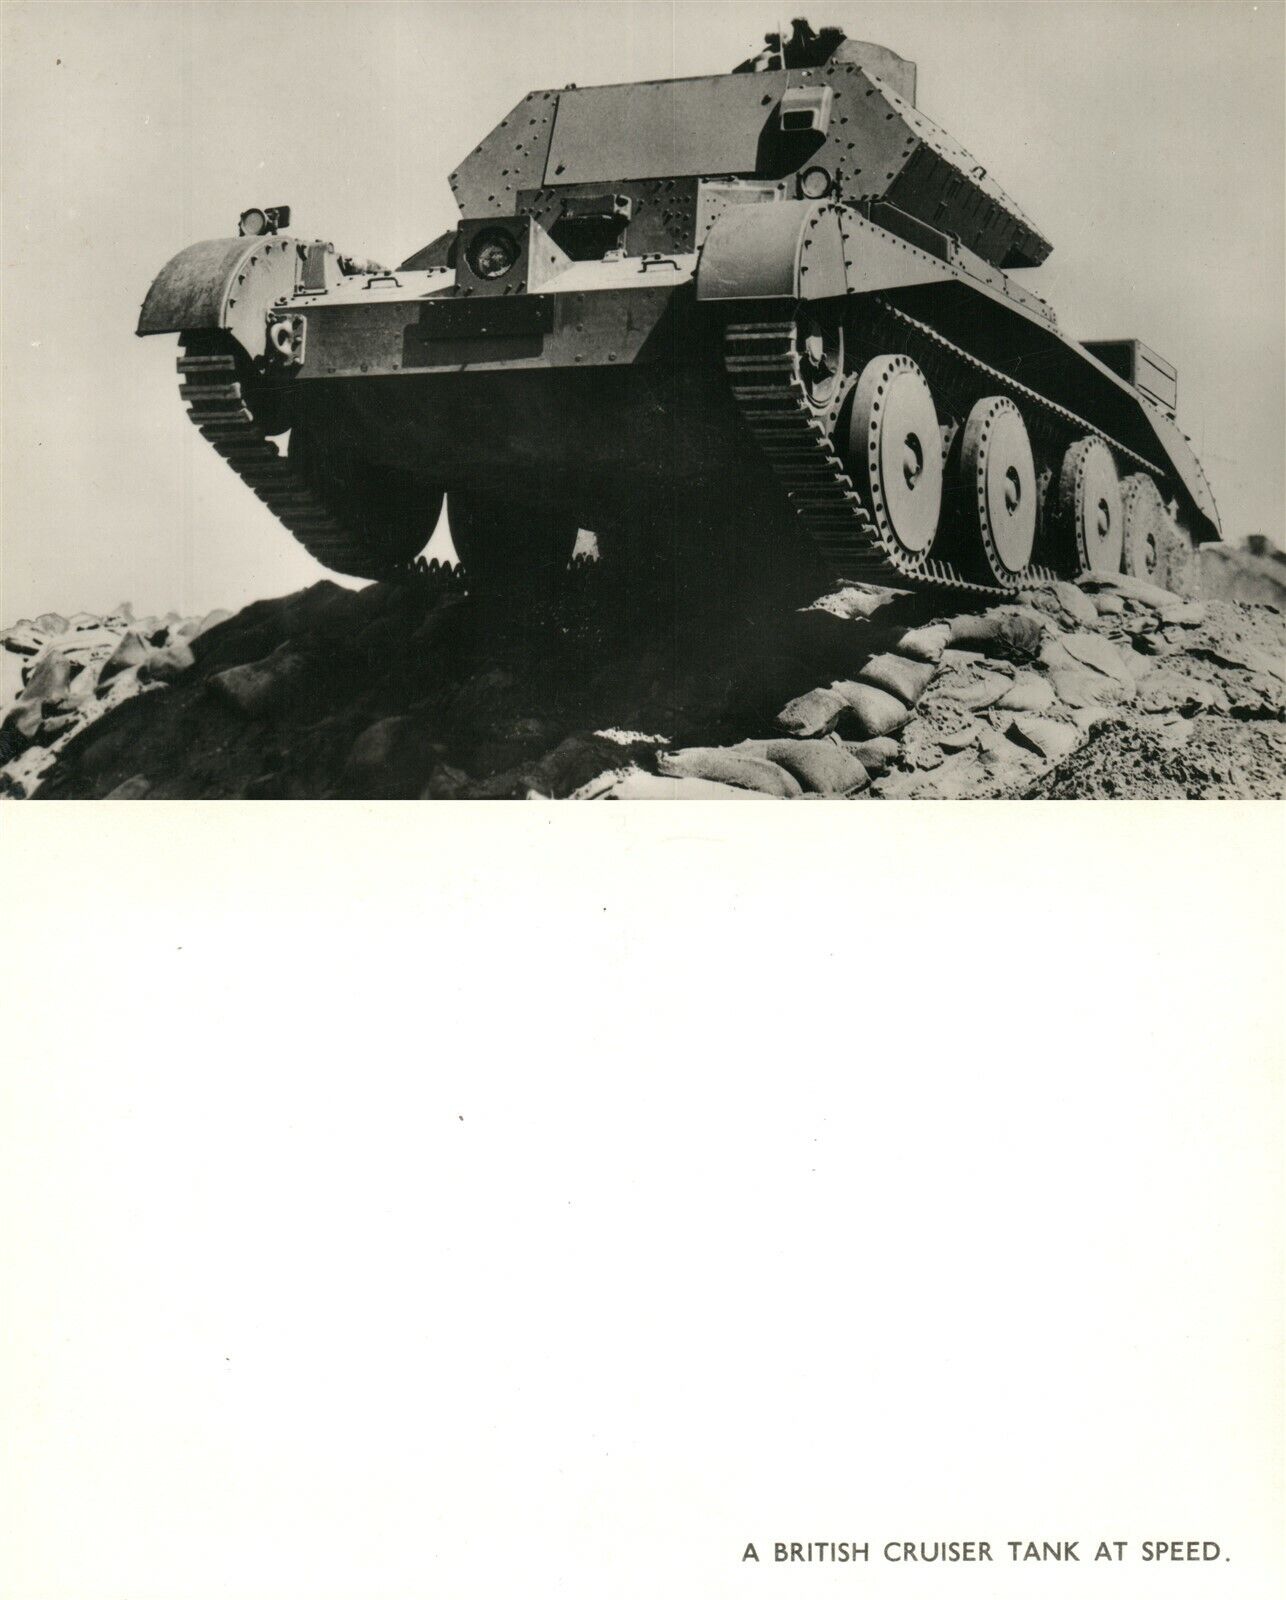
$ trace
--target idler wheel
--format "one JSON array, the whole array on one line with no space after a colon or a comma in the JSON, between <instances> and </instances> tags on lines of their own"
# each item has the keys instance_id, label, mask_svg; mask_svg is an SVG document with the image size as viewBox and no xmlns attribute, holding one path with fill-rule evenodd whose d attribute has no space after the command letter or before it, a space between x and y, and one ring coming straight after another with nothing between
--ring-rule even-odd
<instances>
[{"instance_id":1,"label":"idler wheel","mask_svg":"<svg viewBox=\"0 0 1286 1600\"><path fill-rule=\"evenodd\" d=\"M1086 437L1071 446L1064 457L1059 480L1058 494L1060 514L1065 528L1070 530L1075 558L1081 571L1109 574L1121 572L1124 543L1124 524L1120 483L1110 449L1098 438Z\"/></svg>"},{"instance_id":2,"label":"idler wheel","mask_svg":"<svg viewBox=\"0 0 1286 1600\"><path fill-rule=\"evenodd\" d=\"M883 536L911 561L923 558L934 540L940 518L943 480L942 439L936 409L926 380L917 365L906 355L881 356L868 363L858 379L850 415L846 460Z\"/></svg>"},{"instance_id":3,"label":"idler wheel","mask_svg":"<svg viewBox=\"0 0 1286 1600\"><path fill-rule=\"evenodd\" d=\"M974 534L988 573L1003 586L1010 586L1031 561L1037 526L1038 498L1034 459L1026 426L1017 407L1006 397L994 396L979 400L970 411L963 431L961 447L961 479L966 527Z\"/></svg>"},{"instance_id":4,"label":"idler wheel","mask_svg":"<svg viewBox=\"0 0 1286 1600\"><path fill-rule=\"evenodd\" d=\"M548 602L554 598L570 563L579 530L576 520L553 508L493 500L470 491L451 491L447 498L448 520L453 542L472 592L484 598Z\"/></svg>"},{"instance_id":5,"label":"idler wheel","mask_svg":"<svg viewBox=\"0 0 1286 1600\"><path fill-rule=\"evenodd\" d=\"M1154 480L1148 474L1138 473L1125 478L1121 490L1123 525L1123 563L1126 574L1157 583L1164 583L1164 565L1167 540L1168 516L1161 494Z\"/></svg>"}]
</instances>

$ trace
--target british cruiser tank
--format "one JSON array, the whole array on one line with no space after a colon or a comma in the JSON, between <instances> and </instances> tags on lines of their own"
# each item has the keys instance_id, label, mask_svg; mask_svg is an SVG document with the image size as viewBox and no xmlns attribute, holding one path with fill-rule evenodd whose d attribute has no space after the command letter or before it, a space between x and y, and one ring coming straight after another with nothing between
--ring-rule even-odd
<instances>
[{"instance_id":1,"label":"british cruiser tank","mask_svg":"<svg viewBox=\"0 0 1286 1600\"><path fill-rule=\"evenodd\" d=\"M1035 577L1114 571L1171 577L1197 543L1219 537L1217 510L1200 466L1176 422L1176 369L1137 339L1076 343L1026 280L1052 246L979 163L916 108L916 66L886 49L799 21L728 75L530 92L450 174L460 222L391 271L290 234L287 208L248 210L236 236L191 244L165 265L144 300L137 332L180 335L180 393L199 432L317 560L337 572L378 579L413 570L445 504L471 589L513 594L559 578L581 528L598 534L604 551L684 553L720 572L749 543L810 551L833 578L1013 592Z\"/></svg>"}]
</instances>

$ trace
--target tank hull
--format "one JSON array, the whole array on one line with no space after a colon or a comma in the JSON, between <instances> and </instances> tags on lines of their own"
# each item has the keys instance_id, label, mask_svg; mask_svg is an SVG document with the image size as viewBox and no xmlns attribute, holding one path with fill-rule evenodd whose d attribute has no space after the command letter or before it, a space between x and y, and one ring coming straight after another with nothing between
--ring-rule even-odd
<instances>
[{"instance_id":1,"label":"tank hull","mask_svg":"<svg viewBox=\"0 0 1286 1600\"><path fill-rule=\"evenodd\" d=\"M314 374L323 372L326 351L342 343L353 371L299 379L297 403L338 439L356 443L371 459L423 473L448 490L513 481L536 498L555 498L589 527L656 524L686 505L701 523L718 515L747 529L788 519L789 499L752 438L728 385L722 347L730 324L791 311L801 302L792 292L697 299L701 285L675 289L666 303L630 304L633 291L616 289L550 297L549 329L514 353L514 336L504 333L421 342L418 371L403 360L408 338L405 306L369 314L370 338L355 323L322 350ZM926 282L801 301L816 310L843 314L854 350L879 351L882 313L891 306L932 329L959 351L1103 433L1180 500L1197 539L1218 537L1217 517L1203 474L1176 428L1113 372L1023 306L961 276L932 276ZM632 330L620 343L626 365L600 342L592 362L560 337L574 319Z\"/></svg>"},{"instance_id":2,"label":"tank hull","mask_svg":"<svg viewBox=\"0 0 1286 1600\"><path fill-rule=\"evenodd\" d=\"M694 366L655 365L619 371L554 370L376 378L357 384L342 380L301 386L296 403L311 428L382 465L414 471L448 490L495 489L503 483L518 497L555 500L591 529L654 523L680 505L705 518L741 506L744 522L768 514L770 501L783 517L789 510L766 464L746 434L713 350L708 361Z\"/></svg>"},{"instance_id":3,"label":"tank hull","mask_svg":"<svg viewBox=\"0 0 1286 1600\"><path fill-rule=\"evenodd\" d=\"M366 577L399 571L422 545L416 507L503 501L541 526L571 523L662 551L706 550L715 566L733 543L808 547L835 576L1013 591L1034 577L1074 574L1151 542L1163 517L1195 543L1220 536L1217 509L1198 461L1174 420L1178 375L1137 340L1078 344L1012 270L1041 262L1050 246L979 165L908 103L914 67L862 46L811 65L709 79L532 93L463 161L452 182L465 214L458 227L391 272L349 262L326 243L281 237L206 241L178 253L149 290L138 332L181 334L185 395L200 431L321 560ZM470 510L475 530L498 521Z\"/></svg>"}]
</instances>

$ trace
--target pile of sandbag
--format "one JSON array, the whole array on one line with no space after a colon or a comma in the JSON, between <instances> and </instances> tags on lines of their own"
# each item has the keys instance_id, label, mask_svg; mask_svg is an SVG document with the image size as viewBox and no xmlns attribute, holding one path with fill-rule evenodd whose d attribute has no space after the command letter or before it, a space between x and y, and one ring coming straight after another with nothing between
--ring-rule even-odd
<instances>
[{"instance_id":1,"label":"pile of sandbag","mask_svg":"<svg viewBox=\"0 0 1286 1600\"><path fill-rule=\"evenodd\" d=\"M1286 713L1286 679L1279 614L1187 599L1130 576L1097 576L1025 590L1010 604L952 615L899 632L881 618L897 610L889 591L847 588L794 615L783 631L789 645L847 673L794 696L779 710L772 733L723 746L701 745L660 751L648 762L635 760L581 788L581 798L977 798L1022 794L1082 746L1104 721L1129 717L1165 746L1186 742L1200 716L1279 724Z\"/></svg>"}]
</instances>

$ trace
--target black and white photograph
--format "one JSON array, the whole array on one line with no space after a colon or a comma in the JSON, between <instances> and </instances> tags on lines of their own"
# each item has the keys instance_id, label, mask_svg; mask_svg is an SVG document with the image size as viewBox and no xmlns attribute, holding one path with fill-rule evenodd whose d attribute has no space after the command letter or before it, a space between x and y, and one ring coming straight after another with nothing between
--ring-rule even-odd
<instances>
[{"instance_id":1,"label":"black and white photograph","mask_svg":"<svg viewBox=\"0 0 1286 1600\"><path fill-rule=\"evenodd\" d=\"M5 798L318 799L1279 798L1284 786L1281 5L862 4L784 21L754 4L245 4L12 3L6 7L4 672L0 783Z\"/></svg>"},{"instance_id":2,"label":"black and white photograph","mask_svg":"<svg viewBox=\"0 0 1286 1600\"><path fill-rule=\"evenodd\" d=\"M1286 901L1286 9L1281 0L827 0L805 14L745 0L0 0L3 273L0 452L0 1600L1278 1600L1286 1590L1283 1319Z\"/></svg>"}]
</instances>

